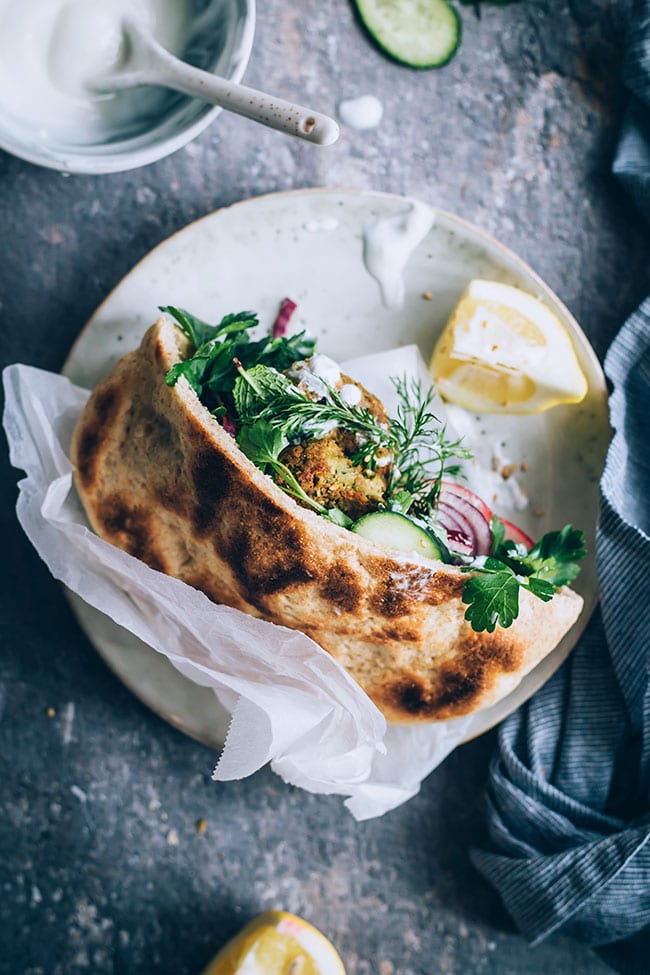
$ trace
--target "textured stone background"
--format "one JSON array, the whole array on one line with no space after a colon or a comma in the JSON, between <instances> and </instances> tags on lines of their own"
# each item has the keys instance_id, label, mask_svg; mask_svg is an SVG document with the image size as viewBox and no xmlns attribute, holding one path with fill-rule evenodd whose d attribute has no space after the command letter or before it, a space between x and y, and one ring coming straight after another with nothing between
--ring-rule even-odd
<instances>
[{"instance_id":1,"label":"textured stone background","mask_svg":"<svg viewBox=\"0 0 650 975\"><path fill-rule=\"evenodd\" d=\"M419 797L377 821L356 825L337 798L314 797L285 786L268 771L240 783L217 785L209 780L215 756L150 714L106 669L77 627L60 592L17 527L13 511L16 475L2 455L0 514L4 553L0 673L0 937L1 975L196 974L222 942L254 914L274 906L297 912L315 922L336 942L351 975L560 972L582 975L609 971L588 949L557 937L533 951L513 932L496 896L470 868L467 849L481 837L481 794L494 738L491 734L458 750L426 781ZM130 267L168 234L216 207L263 192L318 185L371 188L420 196L483 226L527 259L576 314L600 354L636 302L650 289L650 250L644 228L608 173L622 104L618 16L606 0L537 0L506 8L484 8L481 21L463 7L464 41L459 56L443 71L418 73L391 63L372 47L351 13L348 0L266 0L261 6L248 82L335 113L340 100L371 92L384 102L385 118L373 133L345 130L339 146L323 152L234 118L223 117L191 145L161 163L134 172L102 177L65 177L0 154L0 309L3 363L19 360L56 371L89 314ZM197 836L194 823L204 817L208 824L204 837Z\"/></svg>"}]
</instances>

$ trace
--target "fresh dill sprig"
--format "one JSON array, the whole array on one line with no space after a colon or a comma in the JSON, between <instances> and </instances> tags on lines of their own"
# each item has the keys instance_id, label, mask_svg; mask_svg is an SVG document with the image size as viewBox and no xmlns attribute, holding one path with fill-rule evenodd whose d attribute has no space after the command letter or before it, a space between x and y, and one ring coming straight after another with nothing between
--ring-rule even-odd
<instances>
[{"instance_id":1,"label":"fresh dill sprig","mask_svg":"<svg viewBox=\"0 0 650 975\"><path fill-rule=\"evenodd\" d=\"M250 370L239 369L240 377L235 384L234 395L240 421L246 425L264 422L282 433L288 442L316 440L325 437L336 427L355 433L364 441L360 450L367 450L369 456L375 457L379 449L383 447L390 449L392 443L388 427L380 423L377 417L364 407L352 406L343 401L337 391L326 383L327 397L319 400L312 400L284 376L280 377L276 370L261 366L257 366Z\"/></svg>"},{"instance_id":2,"label":"fresh dill sprig","mask_svg":"<svg viewBox=\"0 0 650 975\"><path fill-rule=\"evenodd\" d=\"M441 423L431 409L436 393L432 387L423 393L421 383L415 380L393 378L399 401L396 417L391 419L390 431L393 442L394 462L389 479L388 490L389 497L394 497L406 492L411 495L413 505L420 514L429 515L437 503L442 480L446 477L457 477L462 473L460 461L472 458L472 452L463 445L462 439L452 440L448 438L446 425Z\"/></svg>"},{"instance_id":3,"label":"fresh dill sprig","mask_svg":"<svg viewBox=\"0 0 650 975\"><path fill-rule=\"evenodd\" d=\"M348 405L333 387L324 382L327 396L317 400L310 398L283 375L263 365L247 370L238 363L239 378L235 384L234 397L240 423L245 426L263 423L280 432L288 443L321 439L337 427L357 435L358 447L351 459L354 464L372 472L376 471L381 461L390 468L386 496L389 506L393 498L399 498L403 507L406 495L418 513L427 517L436 504L443 478L458 476L461 470L459 462L472 456L460 439L452 440L431 409L435 392L430 388L425 394L419 382L405 379L393 379L399 398L397 415L386 424L366 407Z\"/></svg>"}]
</instances>

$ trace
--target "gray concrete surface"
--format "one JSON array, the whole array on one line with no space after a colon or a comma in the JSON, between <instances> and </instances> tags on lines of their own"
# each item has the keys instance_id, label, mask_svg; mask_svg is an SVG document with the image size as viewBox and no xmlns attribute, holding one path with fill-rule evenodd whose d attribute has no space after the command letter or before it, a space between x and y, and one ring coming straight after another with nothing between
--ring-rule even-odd
<instances>
[{"instance_id":1,"label":"gray concrete surface","mask_svg":"<svg viewBox=\"0 0 650 975\"><path fill-rule=\"evenodd\" d=\"M532 950L513 930L496 896L470 867L467 850L482 838L481 797L494 737L492 733L458 750L426 781L419 796L381 819L356 825L337 798L314 797L286 786L267 770L244 782L218 785L209 780L215 756L150 714L106 669L76 625L60 592L17 526L13 510L17 477L2 451L0 518L4 545L0 669L0 974L7 975L196 974L224 941L256 913L275 906L304 915L334 939L351 975L603 973L609 970L589 949L558 937ZM389 62L368 42L345 0L268 0L260 5L254 56L245 80L336 113L339 100L371 92L383 100L385 115L377 131L345 130L339 146L322 152L234 118L223 117L191 145L162 162L134 172L104 177L65 177L0 154L0 312L3 364L17 360L56 371L91 311L138 259L175 229L221 205L269 191L320 185L371 188L420 196L481 225L525 257L569 305L602 355L616 328L650 287L648 234L608 172L622 104L616 10L604 0L538 0L504 8L484 8L481 19L463 7L464 41L458 57L443 71L418 73ZM199 818L207 820L205 836L195 833Z\"/></svg>"}]
</instances>

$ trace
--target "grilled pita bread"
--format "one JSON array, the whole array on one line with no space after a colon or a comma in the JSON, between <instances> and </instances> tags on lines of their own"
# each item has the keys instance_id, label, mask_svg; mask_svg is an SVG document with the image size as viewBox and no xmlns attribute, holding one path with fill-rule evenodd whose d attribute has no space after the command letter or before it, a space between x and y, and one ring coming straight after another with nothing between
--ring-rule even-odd
<instances>
[{"instance_id":1,"label":"grilled pita bread","mask_svg":"<svg viewBox=\"0 0 650 975\"><path fill-rule=\"evenodd\" d=\"M533 667L553 649L579 616L583 599L565 587L547 604L522 590L519 616L510 628L476 634L465 620L461 596L466 577L454 566L391 552L331 523L299 505L247 459L232 438L201 403L183 377L171 388L164 381L167 370L192 352L186 338L178 327L162 318L146 332L140 347L124 357L92 393L74 431L72 450L76 485L92 527L101 537L153 567L199 589L216 602L306 633L345 667L391 722L447 720L488 707L509 693Z\"/></svg>"}]
</instances>

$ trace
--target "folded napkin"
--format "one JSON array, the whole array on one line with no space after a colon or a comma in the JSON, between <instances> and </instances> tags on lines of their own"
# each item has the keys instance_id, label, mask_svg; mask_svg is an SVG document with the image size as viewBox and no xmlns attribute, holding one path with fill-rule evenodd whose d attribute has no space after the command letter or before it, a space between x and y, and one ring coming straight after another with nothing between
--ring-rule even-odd
<instances>
[{"instance_id":1,"label":"folded napkin","mask_svg":"<svg viewBox=\"0 0 650 975\"><path fill-rule=\"evenodd\" d=\"M474 864L497 889L519 929L534 944L559 931L598 948L603 958L621 972L650 973L650 422L650 297L623 327L605 359L605 371L614 388L609 407L614 434L601 484L601 513L597 536L597 558L601 593L600 608L572 656L540 692L502 725L488 785L488 833L486 848L472 852ZM613 169L650 219L650 0L643 0L630 33L625 78L633 94Z\"/></svg>"}]
</instances>

